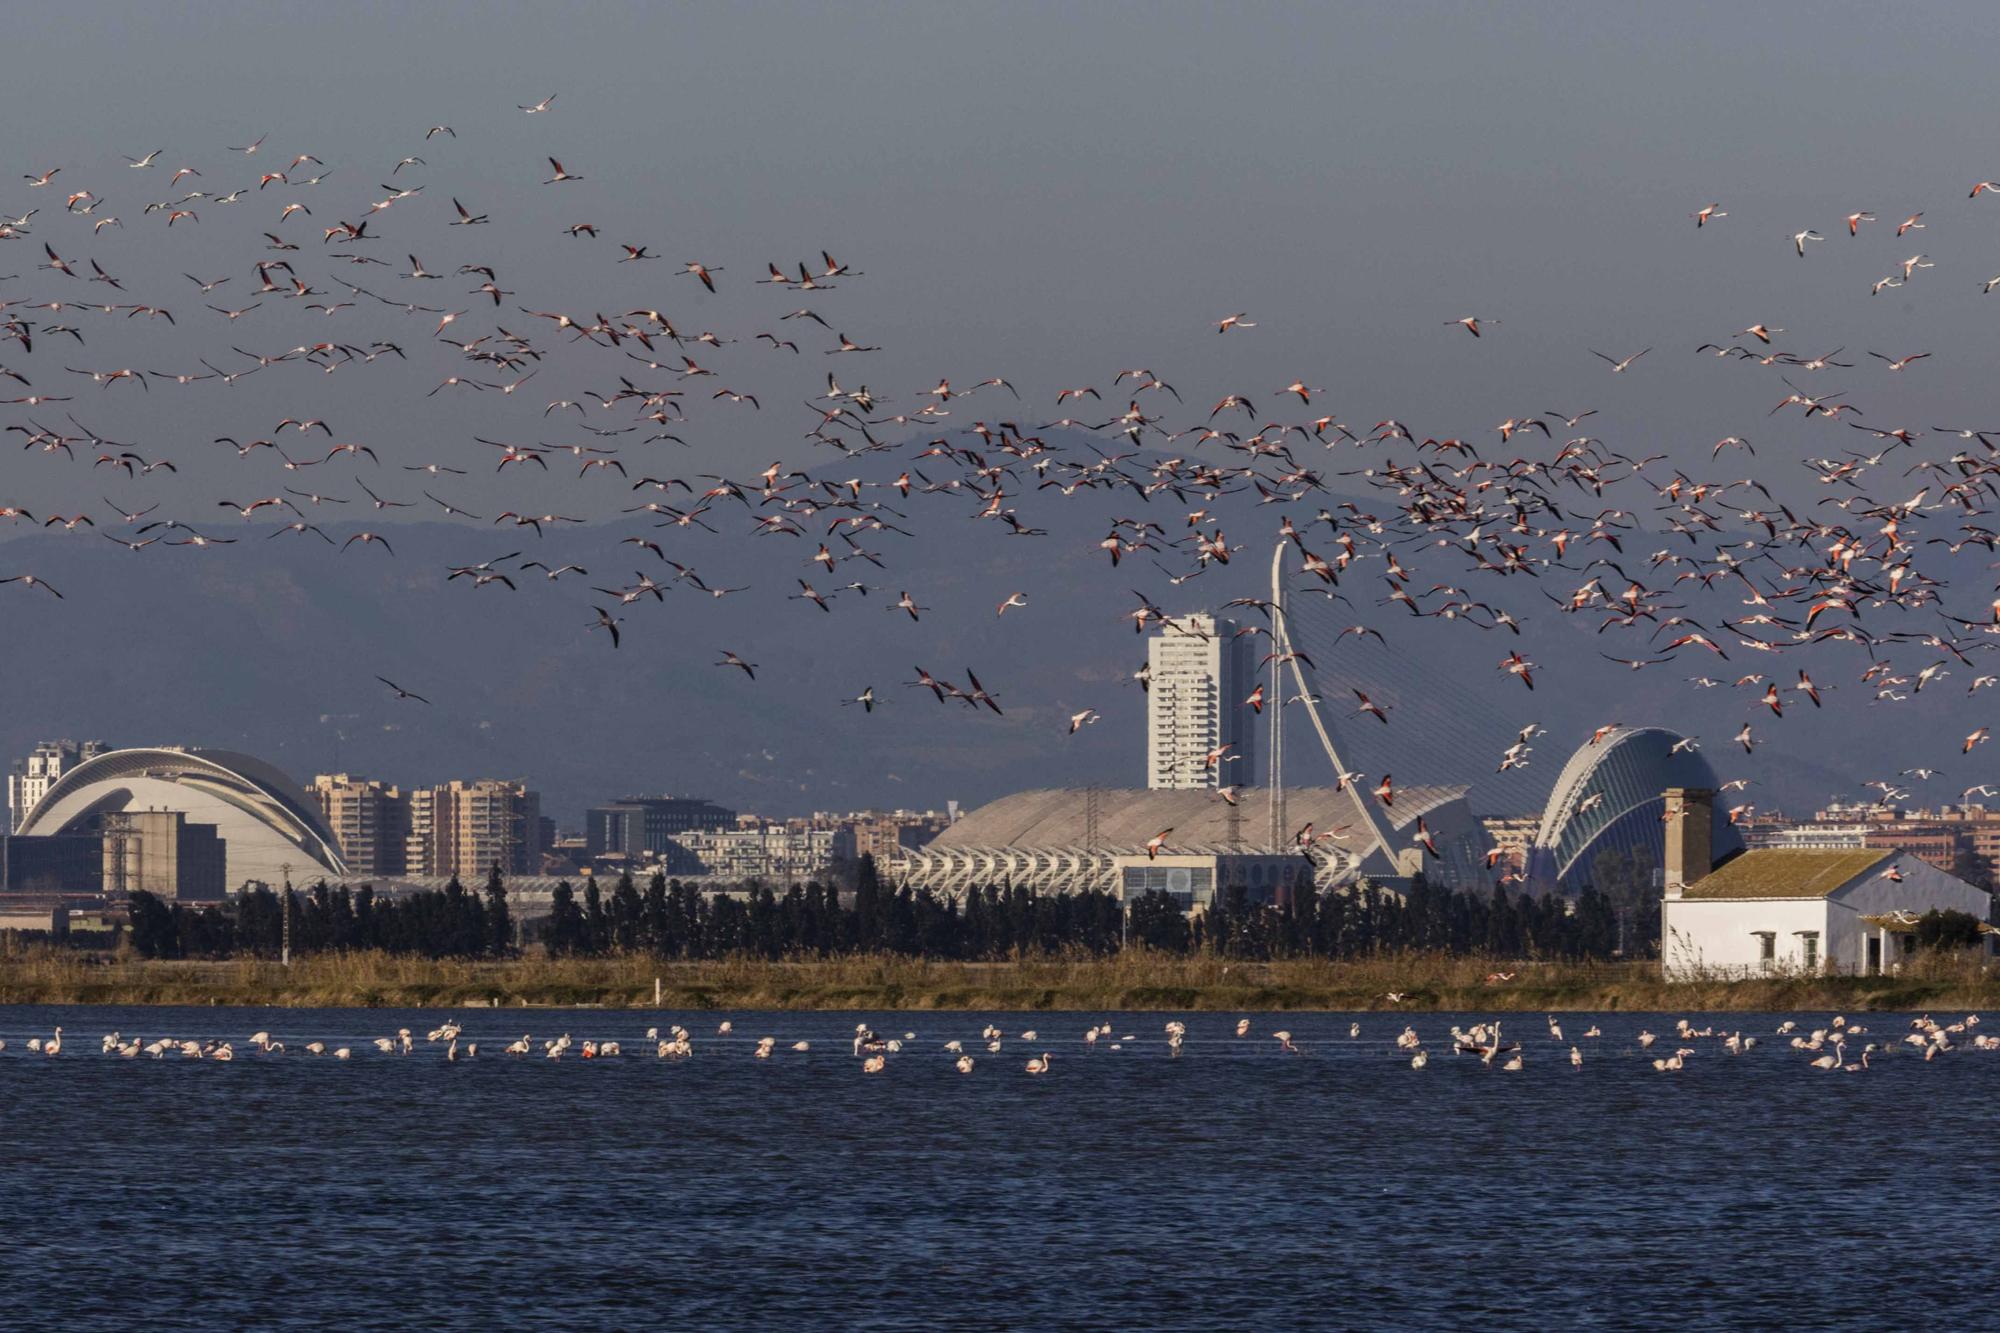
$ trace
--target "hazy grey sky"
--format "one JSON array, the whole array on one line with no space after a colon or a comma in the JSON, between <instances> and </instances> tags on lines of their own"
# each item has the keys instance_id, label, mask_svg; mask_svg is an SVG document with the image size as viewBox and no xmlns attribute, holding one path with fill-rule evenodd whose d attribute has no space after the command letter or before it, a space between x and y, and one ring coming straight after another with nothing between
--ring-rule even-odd
<instances>
[{"instance_id":1,"label":"hazy grey sky","mask_svg":"<svg viewBox=\"0 0 2000 1333\"><path fill-rule=\"evenodd\" d=\"M1600 405L1607 425L1706 444L1764 410L1769 382L1684 353L1757 319L1792 328L1802 343L1938 351L1923 387L1933 411L1971 410L1998 306L1973 285L2000 268L2000 216L1964 189L1994 170L1987 59L2000 23L1991 7L1463 5L859 5L334 7L259 5L26 7L12 14L0 81L10 92L8 212L61 204L17 178L58 164L123 214L162 194L160 174L125 171L119 154L198 163L218 189L245 174L223 147L269 132L263 163L307 150L328 163L330 180L298 198L360 206L402 153L426 155L436 189L383 219L386 259L420 235L441 266L468 253L495 263L525 304L611 302L636 290L686 322L744 336L781 307L742 290L766 260L830 250L869 274L826 301L857 337L885 346L860 376L888 395L1004 373L1047 412L1055 389L1144 364L1197 398L1270 392L1296 375L1326 388L1343 420L1403 416L1435 433L1471 435L1516 412ZM235 274L240 299L277 190L167 234L152 217L82 248L179 311L189 351L281 345L323 326L274 310L219 331L177 274L198 264ZM210 434L256 432L265 405L315 397L306 376L267 377L240 421L210 393L111 394L87 424L150 438L183 459ZM452 432L485 405L420 397L448 360L435 354L395 391L338 396L347 432ZM695 447L800 448L792 416L703 420ZM582 217L658 250L662 263L618 269L555 230ZM1867 284L1919 248L1941 259L1928 284L1869 300ZM0 247L8 296L47 289L28 241ZM705 300L670 268L691 257L727 265L734 290ZM464 191L496 215L491 228L445 232L446 194ZM1585 347L1623 354L1657 344L1645 374L1607 380ZM12 464L9 493L50 500L63 475ZM1482 344L1440 325L1469 312L1504 321ZM1832 237L1801 265L1783 238L1810 224ZM583 184L540 190L547 153L588 177ZM1248 309L1256 336L1215 338L1212 319ZM1922 207L1932 225L1906 246L1885 225ZM1857 207L1885 219L1855 242L1834 230ZM1732 217L1697 235L1686 214L1718 200ZM427 285L418 298L461 308L454 281ZM117 345L101 339L71 365L115 362ZM512 108L554 92L555 112L530 119ZM453 123L460 139L422 143L432 123Z\"/></svg>"},{"instance_id":2,"label":"hazy grey sky","mask_svg":"<svg viewBox=\"0 0 2000 1333\"><path fill-rule=\"evenodd\" d=\"M801 438L829 368L907 410L931 384L1006 375L1025 396L963 399L952 419L1048 420L1057 390L1144 366L1179 385L1193 420L1225 392L1268 402L1293 378L1327 390L1324 407L1360 429L1389 416L1499 452L1493 425L1508 416L1591 407L1608 445L1721 475L1777 479L1808 506L1822 494L1797 462L1868 437L1768 410L1783 390L1775 374L1692 354L1755 321L1785 328L1788 350L1860 362L1812 383L1852 391L1877 424L2000 426L1988 389L2000 303L1979 285L2000 271L2000 197L1965 198L1973 180L1998 174L1990 64L2000 24L1992 5L1664 5L629 5L22 7L10 14L0 67L9 119L0 213L42 208L29 238L0 244L0 300L106 299L106 290L36 270L44 240L125 280L129 299L172 306L180 326L90 316L85 347L46 337L32 359L0 349L96 430L182 467L140 483L0 442L0 504L103 512L100 495L213 519L217 496L261 496L292 482L266 452L243 464L211 437L269 435L278 416L327 416L341 437L473 470L432 488L482 513L554 505L601 517L630 499L616 479L495 475L472 434L537 439L541 390L613 389L616 355L557 351L522 399L425 393L464 363L420 321L366 309L325 318L278 301L232 326L200 307L244 305L279 206L296 197L314 212L283 225L315 286L334 276L457 311L479 332L496 318L463 277L423 284L327 263L318 228L360 214L405 153L427 158L392 179L430 188L382 216L382 259L492 263L512 296L497 319L555 349L554 331L515 306L586 313L651 306L743 342L699 354L723 376L690 385L688 451L637 447L677 475L826 461ZM1111 610L1085 634L1028 620L988 651L1033 719L1010 763L943 794L986 795L1030 777L1130 779L1137 699L1121 680L1131 637ZM323 374L296 364L236 384L101 390L60 367L174 370L317 339L396 336L413 360ZM753 283L767 259L795 264L824 248L866 273L811 303L878 354L828 358L815 328L792 359L749 341L801 298ZM325 162L326 182L308 191L277 186L169 229L139 211L185 162L218 194L306 151ZM736 743L801 743L869 725L815 700L711 739L715 763ZM905 776L929 785L958 765L959 721L906 710L894 743L930 746ZM4 612L57 656L93 650L94 622L14 598ZM302 483L416 498L412 475L339 461ZM582 636L574 602L543 591L509 606L548 633ZM63 186L93 188L126 224L99 234L61 211ZM1059 710L1110 704L1126 712L1067 747L1048 741ZM1037 656L1057 629L1093 664L1069 681L1039 678ZM878 635L874 612L826 622L825 660ZM561 673L566 686L614 688L630 668L607 654ZM966 633L994 638L985 568L968 572ZM1869 295L1870 284L1920 252L1936 263L1904 289ZM717 382L764 393L764 411L705 401ZM714 298L674 269L695 259L726 267ZM1750 434L1759 454L1705 461L1724 434ZM1653 354L1615 378L1588 352ZM511 547L489 529L467 531L467 558ZM1470 313L1500 322L1476 342L1445 322ZM618 241L650 246L659 263L613 265ZM448 229L452 194L494 222ZM1899 376L1865 351L1935 356ZM1786 238L1808 226L1829 237L1800 261ZM1239 310L1259 327L1218 338L1213 321ZM585 180L543 188L551 154ZM1731 216L1697 232L1688 214L1711 202ZM1881 219L1850 240L1840 219L1861 208ZM204 298L180 274L234 279ZM578 220L604 229L597 244L560 234ZM1893 224L1922 209L1928 226L1898 240ZM825 669L828 698L862 684ZM505 765L526 772L539 755L517 747ZM226 152L266 133L259 158ZM50 189L20 178L61 166ZM160 147L153 171L123 164ZM554 93L550 115L516 111ZM254 726L236 744L271 749Z\"/></svg>"}]
</instances>

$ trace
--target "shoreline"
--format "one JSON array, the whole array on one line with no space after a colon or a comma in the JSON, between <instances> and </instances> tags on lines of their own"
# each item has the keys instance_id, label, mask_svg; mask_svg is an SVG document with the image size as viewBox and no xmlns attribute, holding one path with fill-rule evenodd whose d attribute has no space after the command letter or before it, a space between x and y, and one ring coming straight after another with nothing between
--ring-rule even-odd
<instances>
[{"instance_id":1,"label":"shoreline","mask_svg":"<svg viewBox=\"0 0 2000 1333\"><path fill-rule=\"evenodd\" d=\"M372 954L312 956L285 967L275 962L105 959L51 952L0 957L0 1005L60 1005L414 1008L600 1008L702 1010L1538 1012L1673 1012L2000 1009L2000 974L1969 958L1931 958L1896 976L1786 976L1666 983L1654 963L1525 963L1418 955L1339 961L1308 959L1251 961L1138 953L1118 958L1032 958L993 962L942 962L871 956L791 961L747 960L672 962L637 956L491 961L433 960Z\"/></svg>"}]
</instances>

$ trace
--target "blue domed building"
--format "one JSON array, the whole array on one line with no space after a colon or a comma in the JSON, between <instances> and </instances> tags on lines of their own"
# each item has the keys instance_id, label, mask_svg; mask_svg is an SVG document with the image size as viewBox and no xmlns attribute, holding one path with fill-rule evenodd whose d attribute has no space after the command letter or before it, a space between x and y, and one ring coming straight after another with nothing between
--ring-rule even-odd
<instances>
[{"instance_id":1,"label":"blue domed building","mask_svg":"<svg viewBox=\"0 0 2000 1333\"><path fill-rule=\"evenodd\" d=\"M1590 884L1595 860L1604 851L1644 852L1656 868L1663 863L1665 792L1669 787L1716 789L1718 782L1710 763L1674 732L1660 727L1616 727L1576 751L1559 774L1528 856L1527 880L1533 888L1575 893ZM1726 817L1715 817L1712 849L1717 862L1743 849L1741 838Z\"/></svg>"}]
</instances>

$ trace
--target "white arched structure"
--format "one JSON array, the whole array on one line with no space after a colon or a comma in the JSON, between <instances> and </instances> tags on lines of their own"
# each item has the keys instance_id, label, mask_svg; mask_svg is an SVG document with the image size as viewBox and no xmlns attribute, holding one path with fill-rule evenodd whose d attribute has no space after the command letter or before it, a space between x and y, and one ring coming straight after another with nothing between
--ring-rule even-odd
<instances>
[{"instance_id":1,"label":"white arched structure","mask_svg":"<svg viewBox=\"0 0 2000 1333\"><path fill-rule=\"evenodd\" d=\"M1271 712L1271 802L1274 831L1283 819L1282 729L1284 716L1295 706L1303 709L1352 817L1350 825L1364 836L1353 838L1347 846L1355 871L1369 874L1399 874L1419 863L1403 854L1415 846L1413 818L1408 833L1399 833L1400 823L1370 795L1379 775L1361 775L1350 768L1339 752L1336 729L1324 712L1318 692L1292 637L1285 565L1291 542L1279 541L1274 552L1271 569L1272 639L1271 678L1266 692L1274 702ZM1460 856L1452 856L1446 881L1456 881ZM1289 667L1292 686L1285 685L1285 668Z\"/></svg>"},{"instance_id":2,"label":"white arched structure","mask_svg":"<svg viewBox=\"0 0 2000 1333\"><path fill-rule=\"evenodd\" d=\"M1663 862L1665 838L1662 821L1668 787L1715 789L1719 782L1709 762L1676 732L1658 726L1616 726L1588 740L1575 751L1558 775L1529 855L1528 878L1538 887L1560 887L1574 892L1590 882L1595 857L1603 851L1643 852L1656 868ZM1712 824L1711 849L1718 860L1742 848L1741 837L1725 816Z\"/></svg>"},{"instance_id":3,"label":"white arched structure","mask_svg":"<svg viewBox=\"0 0 2000 1333\"><path fill-rule=\"evenodd\" d=\"M107 812L161 810L182 812L189 823L213 825L225 844L225 883L232 892L251 880L277 886L289 875L295 884L347 875L335 839L306 793L278 769L246 755L226 751L172 747L113 750L66 771L35 806L20 832L31 835L91 830L97 817Z\"/></svg>"},{"instance_id":4,"label":"white arched structure","mask_svg":"<svg viewBox=\"0 0 2000 1333\"><path fill-rule=\"evenodd\" d=\"M1118 889L1122 859L1145 858L1147 841L1168 829L1163 855L1252 861L1274 855L1269 849L1247 844L1239 837L1233 810L1211 792L1179 789L1044 789L1016 792L968 812L927 845L892 856L883 869L889 881L958 898L971 888L1016 886L1042 892ZM1390 825L1394 841L1414 846L1416 820L1423 817L1439 848L1439 858L1424 858L1425 871L1435 883L1478 883L1483 832L1458 787L1411 787L1398 792ZM1314 881L1323 890L1346 884L1362 873L1360 857L1371 850L1351 821L1351 795L1324 785L1291 789L1286 797L1292 818L1334 837L1313 847ZM1288 846L1275 855L1296 854Z\"/></svg>"}]
</instances>

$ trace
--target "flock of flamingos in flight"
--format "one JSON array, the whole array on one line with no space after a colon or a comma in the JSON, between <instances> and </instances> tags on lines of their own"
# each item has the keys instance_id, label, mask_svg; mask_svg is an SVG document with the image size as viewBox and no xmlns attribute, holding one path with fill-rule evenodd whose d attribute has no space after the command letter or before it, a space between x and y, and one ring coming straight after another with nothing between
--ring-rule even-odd
<instances>
[{"instance_id":1,"label":"flock of flamingos in flight","mask_svg":"<svg viewBox=\"0 0 2000 1333\"><path fill-rule=\"evenodd\" d=\"M1489 669L1526 690L1574 661L1536 662L1533 622L1573 616L1620 669L1742 695L1742 722L1726 749L1751 753L1777 729L1845 702L1885 706L1957 694L1966 729L1954 753L1875 783L1890 796L1970 755L1990 737L1973 712L2000 674L1982 659L2000 636L2000 597L1980 586L1953 597L1947 559L2000 544L1992 515L2000 427L1888 421L1869 411L1868 378L1901 384L1938 364L1927 350L1809 348L1768 315L1685 351L1770 378L1773 407L1817 431L1819 454L1779 466L1797 487L1740 473L1757 448L1747 433L1668 453L1627 452L1595 433L1597 410L1526 411L1464 435L1435 436L1399 418L1342 420L1315 376L1285 370L1199 398L1151 368L1107 366L1039 391L994 373L952 374L893 395L868 387L875 342L841 313L841 291L869 280L861 267L814 244L808 260L679 254L596 213L598 164L559 139L567 103L554 95L505 113L521 146L519 181L569 210L538 243L601 271L623 298L583 309L497 261L484 239L517 226L491 172L447 183L460 131L434 124L373 162L335 165L264 137L186 157L147 149L119 164L32 163L0 225L0 256L34 257L0 278L0 420L19 449L0 477L0 519L159 560L278 540L324 546L330 559L398 561L394 515L429 515L513 548L435 570L442 584L487 598L553 585L577 599L576 628L616 652L667 598L768 598L768 615L924 622L924 568L899 571L893 548L921 528L1048 540L1050 505L1093 498L1107 516L1088 558L1119 585L1104 616L1142 632L1171 614L1133 582L1177 588L1270 539L1296 545L1297 593L1355 618L1337 637L1393 639L1402 616L1451 622L1491 645ZM396 384L515 426L399 439L358 431L335 410L223 420L230 389L254 377L370 396L372 421ZM1950 231L1937 202L1893 225L1860 208L1835 225L1783 233L1785 248L1808 266L1834 246L1893 246L1873 293L1957 282L1991 293L2000 278L1958 278L1922 242ZM892 699L1001 714L1006 695L974 674L916 669L897 691L865 687L839 701L872 712ZM740 439L793 415L800 428L782 450L811 456L689 475L675 463L700 439ZM532 558L537 539L615 511L651 529L604 543L589 565ZM797 551L786 587L753 587L725 573L731 549L754 541ZM0 598L32 598L46 615L88 604L90 592L0 564ZM192 512L149 492L199 455L232 478ZM1306 699L1392 726L1395 706L1358 688L1266 700L1261 685L1243 704L1282 708ZM199 441L164 448L89 427L140 399L149 420ZM453 496L475 468L519 487L518 508L490 514ZM1645 375L1663 359L1650 347L1577 350L1592 374ZM3 489L27 471L75 494L58 512L32 512ZM1475 314L1437 321L1436 338L1505 339L1504 319ZM749 688L768 679L741 643L702 656ZM436 688L384 663L388 702L423 707ZM225 270L167 261L221 235L238 259ZM1751 225L1713 203L1692 214L1703 243ZM1212 338L1265 339L1252 310L1214 316ZM1228 602L1276 658L1269 601ZM1010 622L1035 616L1034 588L1020 588L993 608ZM1501 770L1528 764L1535 726L1496 759ZM2000 186L1979 180L1956 208L1986 209ZM152 265L128 263L126 235L144 229ZM138 335L152 352L103 357ZM1856 390L1819 387L1849 370ZM1097 715L1066 714L1072 736Z\"/></svg>"},{"instance_id":2,"label":"flock of flamingos in flight","mask_svg":"<svg viewBox=\"0 0 2000 1333\"><path fill-rule=\"evenodd\" d=\"M1866 1072L1874 1059L1918 1055L1925 1063L1958 1051L2000 1052L2000 1037L1979 1033L1980 1017L1974 1014L1946 1024L1925 1015L1910 1019L1899 1041L1839 1015L1805 1032L1796 1018L1779 1023L1772 1038L1822 1072ZM1735 1028L1698 1027L1683 1017L1661 1034L1641 1025L1622 1047L1594 1022L1576 1038L1567 1040L1558 1017L1547 1016L1547 1049L1558 1063L1582 1070L1586 1043L1596 1059L1647 1060L1657 1073L1678 1073L1705 1053L1728 1058L1750 1055L1761 1041ZM1364 1037L1360 1020L1350 1021L1343 1041L1337 1034L1309 1047L1286 1028L1259 1037L1247 1017L1235 1020L1232 1038L1219 1031L1197 1038L1204 1054L1301 1056L1320 1049L1405 1059L1413 1070L1426 1069L1432 1054L1410 1023L1390 1041ZM883 1036L857 1023L847 1050L864 1074L881 1074L895 1058L947 1057L959 1074L972 1074L981 1056L1001 1057L1010 1037L991 1021L977 1035L920 1046L917 1033ZM521 1036L499 1046L506 1058L604 1060L646 1057L678 1062L695 1055L694 1037L685 1026L650 1027L629 1053L620 1039ZM1094 1021L1071 1042L1050 1042L1035 1028L1017 1034L1021 1049L1034 1053L1022 1065L1028 1075L1046 1075L1055 1068L1047 1044L1073 1045L1075 1058L1130 1051L1182 1056L1188 1040L1188 1023L1172 1018L1156 1040ZM316 1039L296 1045L298 1055L348 1061L356 1055L407 1057L420 1050L454 1063L479 1057L479 1041L466 1037L461 1021L448 1018L419 1041L408 1027L353 1045ZM1528 1064L1527 1042L1506 1037L1499 1019L1452 1026L1440 1041L1446 1052L1503 1072L1521 1072ZM98 1038L102 1056L227 1061L238 1059L235 1041L161 1036L150 1041L113 1030ZM705 1047L762 1061L814 1052L810 1038L787 1041L735 1034L733 1021L723 1020ZM244 1040L244 1057L262 1059L286 1055L287 1044L263 1029ZM58 1026L49 1038L31 1037L25 1044L27 1057L55 1057L65 1052L63 1030Z\"/></svg>"}]
</instances>

